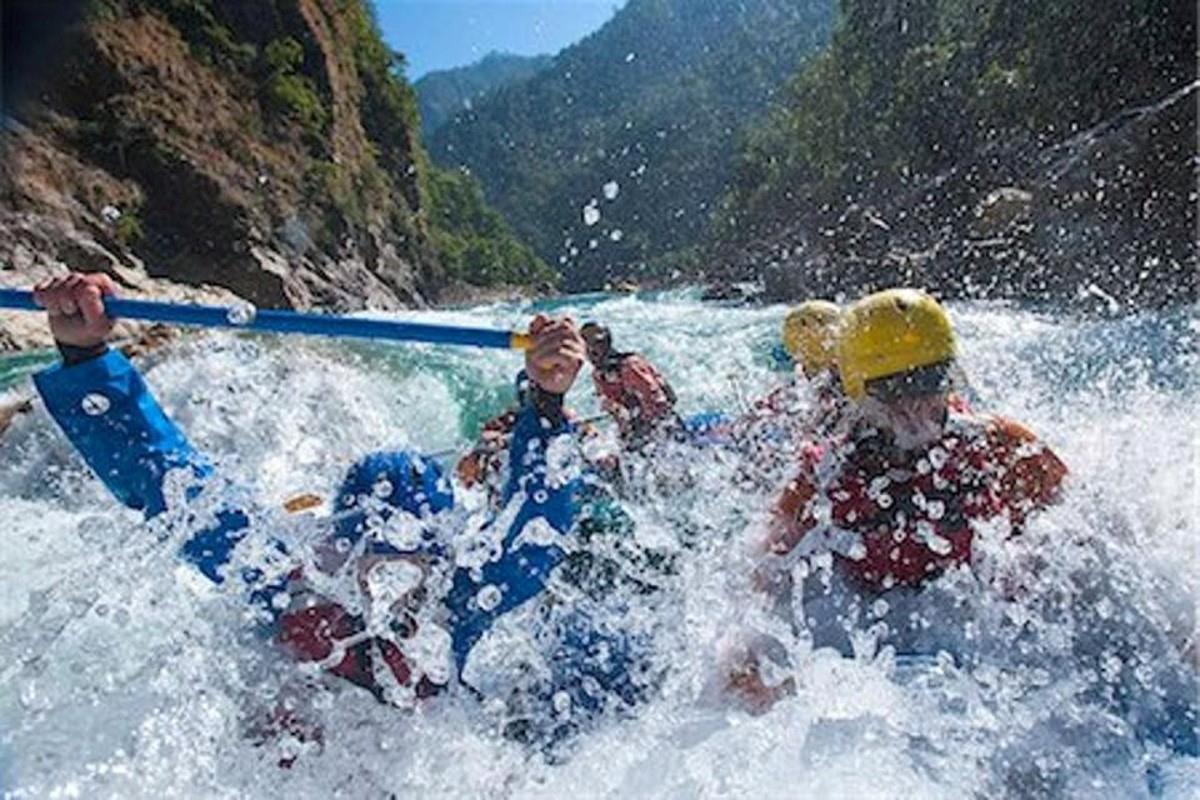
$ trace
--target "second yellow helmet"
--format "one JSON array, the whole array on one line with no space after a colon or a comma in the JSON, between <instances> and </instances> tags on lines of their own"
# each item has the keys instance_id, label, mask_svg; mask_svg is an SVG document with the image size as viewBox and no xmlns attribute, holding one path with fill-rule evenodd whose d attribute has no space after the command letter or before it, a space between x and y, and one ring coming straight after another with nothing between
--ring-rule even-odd
<instances>
[{"instance_id":1,"label":"second yellow helmet","mask_svg":"<svg viewBox=\"0 0 1200 800\"><path fill-rule=\"evenodd\" d=\"M831 368L836 364L838 328L842 310L833 302L822 300L813 300L805 302L788 312L784 320L781 335L783 347L803 368L810 376L822 370Z\"/></svg>"},{"instance_id":2,"label":"second yellow helmet","mask_svg":"<svg viewBox=\"0 0 1200 800\"><path fill-rule=\"evenodd\" d=\"M844 312L838 348L838 364L843 385L847 395L854 399L861 399L866 392L866 384L870 381L953 360L956 353L956 342L951 322L946 312L934 298L922 291L913 289L891 289L866 296L857 301Z\"/></svg>"}]
</instances>

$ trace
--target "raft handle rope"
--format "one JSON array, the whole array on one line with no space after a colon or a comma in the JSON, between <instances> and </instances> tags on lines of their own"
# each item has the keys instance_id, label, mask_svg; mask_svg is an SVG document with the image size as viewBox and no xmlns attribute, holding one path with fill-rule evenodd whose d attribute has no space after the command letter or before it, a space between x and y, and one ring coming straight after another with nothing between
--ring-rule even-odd
<instances>
[{"instance_id":1,"label":"raft handle rope","mask_svg":"<svg viewBox=\"0 0 1200 800\"><path fill-rule=\"evenodd\" d=\"M249 304L222 306L134 300L104 297L105 312L110 318L135 320L212 328L229 328L251 331L482 347L496 349L529 349L532 340L527 333L436 324L406 322L270 309L260 310ZM0 289L0 309L31 311L44 310L34 301L32 291Z\"/></svg>"}]
</instances>

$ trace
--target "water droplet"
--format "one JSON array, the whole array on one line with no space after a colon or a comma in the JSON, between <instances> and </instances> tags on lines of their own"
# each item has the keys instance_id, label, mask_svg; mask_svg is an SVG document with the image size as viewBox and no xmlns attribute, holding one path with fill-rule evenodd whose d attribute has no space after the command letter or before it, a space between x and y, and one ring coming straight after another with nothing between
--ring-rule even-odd
<instances>
[{"instance_id":1,"label":"water droplet","mask_svg":"<svg viewBox=\"0 0 1200 800\"><path fill-rule=\"evenodd\" d=\"M481 588L476 596L476 602L480 609L486 612L491 611L498 607L502 599L502 593L499 587L490 584Z\"/></svg>"},{"instance_id":2,"label":"water droplet","mask_svg":"<svg viewBox=\"0 0 1200 800\"><path fill-rule=\"evenodd\" d=\"M548 493L543 489L538 489L533 494L532 498L535 503L540 504L545 504L548 500Z\"/></svg>"},{"instance_id":3,"label":"water droplet","mask_svg":"<svg viewBox=\"0 0 1200 800\"><path fill-rule=\"evenodd\" d=\"M44 703L35 682L31 681L20 688L19 700L23 707L30 710L34 710Z\"/></svg>"},{"instance_id":4,"label":"water droplet","mask_svg":"<svg viewBox=\"0 0 1200 800\"><path fill-rule=\"evenodd\" d=\"M636 52L629 52L625 57L625 63L629 63L633 62L636 58Z\"/></svg>"},{"instance_id":5,"label":"water droplet","mask_svg":"<svg viewBox=\"0 0 1200 800\"><path fill-rule=\"evenodd\" d=\"M609 237L611 241L616 242L620 242L623 238L624 235L622 230L616 229L611 232Z\"/></svg>"},{"instance_id":6,"label":"water droplet","mask_svg":"<svg viewBox=\"0 0 1200 800\"><path fill-rule=\"evenodd\" d=\"M570 695L565 691L558 691L553 695L552 702L556 713L560 716L566 716L570 713L572 702Z\"/></svg>"},{"instance_id":7,"label":"water droplet","mask_svg":"<svg viewBox=\"0 0 1200 800\"><path fill-rule=\"evenodd\" d=\"M923 542L927 548L936 554L942 556L947 556L953 551L953 545L949 540L941 536L930 522L926 521L919 521L916 526L917 533L919 540Z\"/></svg>"},{"instance_id":8,"label":"water droplet","mask_svg":"<svg viewBox=\"0 0 1200 800\"><path fill-rule=\"evenodd\" d=\"M615 200L619 193L619 184L615 181L611 181L603 185L603 193L605 198L610 201Z\"/></svg>"},{"instance_id":9,"label":"water droplet","mask_svg":"<svg viewBox=\"0 0 1200 800\"><path fill-rule=\"evenodd\" d=\"M582 216L584 224L590 227L598 223L601 218L601 211L595 206L596 201L594 200L582 209Z\"/></svg>"},{"instance_id":10,"label":"water droplet","mask_svg":"<svg viewBox=\"0 0 1200 800\"><path fill-rule=\"evenodd\" d=\"M340 537L335 540L335 549L338 553L343 554L347 553L351 549L352 543L348 538Z\"/></svg>"},{"instance_id":11,"label":"water droplet","mask_svg":"<svg viewBox=\"0 0 1200 800\"><path fill-rule=\"evenodd\" d=\"M89 393L82 398L81 407L85 414L92 416L97 416L102 415L108 412L111 406L109 399L104 394L98 393Z\"/></svg>"},{"instance_id":12,"label":"water droplet","mask_svg":"<svg viewBox=\"0 0 1200 800\"><path fill-rule=\"evenodd\" d=\"M377 498L384 499L388 498L393 494L394 490L392 483L385 478L382 478L373 485L373 493Z\"/></svg>"},{"instance_id":13,"label":"water droplet","mask_svg":"<svg viewBox=\"0 0 1200 800\"><path fill-rule=\"evenodd\" d=\"M255 321L257 310L254 305L247 303L239 303L230 307L227 312L227 319L230 324L238 326L244 326L249 325Z\"/></svg>"},{"instance_id":14,"label":"water droplet","mask_svg":"<svg viewBox=\"0 0 1200 800\"><path fill-rule=\"evenodd\" d=\"M942 556L947 556L953 551L952 543L947 539L941 536L933 535L926 540L926 544L929 549L936 554Z\"/></svg>"}]
</instances>

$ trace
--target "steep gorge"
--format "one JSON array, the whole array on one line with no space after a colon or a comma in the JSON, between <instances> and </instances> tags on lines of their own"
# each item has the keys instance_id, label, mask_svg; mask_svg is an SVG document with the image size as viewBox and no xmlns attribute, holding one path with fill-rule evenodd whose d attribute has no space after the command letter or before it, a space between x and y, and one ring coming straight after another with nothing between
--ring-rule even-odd
<instances>
[{"instance_id":1,"label":"steep gorge","mask_svg":"<svg viewBox=\"0 0 1200 800\"><path fill-rule=\"evenodd\" d=\"M721 197L730 187L737 142L742 131L764 115L790 76L829 40L835 0L631 0L600 30L556 55L552 63L527 80L497 89L444 123L430 139L430 153L436 161L449 167L462 166L480 180L487 198L546 261L562 272L566 288L594 289L610 281L643 273L648 261L699 242Z\"/></svg>"},{"instance_id":2,"label":"steep gorge","mask_svg":"<svg viewBox=\"0 0 1200 800\"><path fill-rule=\"evenodd\" d=\"M402 76L403 58L385 47L364 0L99 0L62 4L54 13L38 2L5 3L5 104L0 212L0 284L24 285L62 265L109 272L129 289L170 293L180 287L221 287L264 306L388 309L431 302L453 281L486 282L544 279L549 273L506 229L465 176L441 172L430 164L421 145L415 96ZM482 245L500 266L495 275L472 275L462 253Z\"/></svg>"}]
</instances>

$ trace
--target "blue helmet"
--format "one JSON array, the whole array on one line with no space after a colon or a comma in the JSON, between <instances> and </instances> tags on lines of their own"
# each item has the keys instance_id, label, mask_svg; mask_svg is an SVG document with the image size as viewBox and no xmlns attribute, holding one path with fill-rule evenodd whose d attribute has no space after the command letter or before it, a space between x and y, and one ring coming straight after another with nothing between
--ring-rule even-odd
<instances>
[{"instance_id":1,"label":"blue helmet","mask_svg":"<svg viewBox=\"0 0 1200 800\"><path fill-rule=\"evenodd\" d=\"M359 499L365 496L379 502L370 510L377 512L385 523L395 511L403 511L418 517L435 514L453 506L454 500L451 487L444 479L441 467L435 461L404 451L381 451L364 456L350 468L338 491L335 502L336 536L356 543L364 535L367 510ZM399 550L384 542L371 542L371 552L385 554L400 554ZM391 490L386 496L380 492Z\"/></svg>"}]
</instances>

